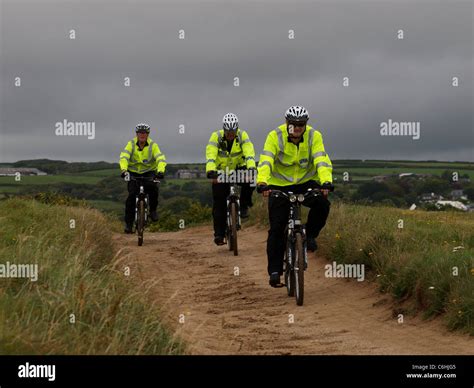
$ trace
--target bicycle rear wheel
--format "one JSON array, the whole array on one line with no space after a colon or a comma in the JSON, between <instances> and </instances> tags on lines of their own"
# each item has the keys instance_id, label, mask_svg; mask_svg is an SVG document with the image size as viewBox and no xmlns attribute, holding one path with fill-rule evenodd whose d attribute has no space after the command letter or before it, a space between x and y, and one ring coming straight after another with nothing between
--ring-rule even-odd
<instances>
[{"instance_id":1,"label":"bicycle rear wheel","mask_svg":"<svg viewBox=\"0 0 474 388\"><path fill-rule=\"evenodd\" d=\"M238 254L237 232L237 207L235 202L231 204L231 225L232 243L232 247L234 252L234 256L237 256Z\"/></svg>"},{"instance_id":2,"label":"bicycle rear wheel","mask_svg":"<svg viewBox=\"0 0 474 388\"><path fill-rule=\"evenodd\" d=\"M304 252L302 236L300 232L296 232L295 256L294 267L294 271L296 298L296 302L298 306L303 305L304 295Z\"/></svg>"},{"instance_id":3,"label":"bicycle rear wheel","mask_svg":"<svg viewBox=\"0 0 474 388\"><path fill-rule=\"evenodd\" d=\"M143 236L145 221L145 202L141 199L138 203L138 213L137 226L138 242L138 246L142 246L143 242Z\"/></svg>"}]
</instances>

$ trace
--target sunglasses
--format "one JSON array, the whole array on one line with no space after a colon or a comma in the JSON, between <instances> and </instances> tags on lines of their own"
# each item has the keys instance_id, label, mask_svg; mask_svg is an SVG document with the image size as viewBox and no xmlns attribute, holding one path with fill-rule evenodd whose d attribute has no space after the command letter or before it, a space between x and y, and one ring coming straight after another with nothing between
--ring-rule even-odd
<instances>
[{"instance_id":1,"label":"sunglasses","mask_svg":"<svg viewBox=\"0 0 474 388\"><path fill-rule=\"evenodd\" d=\"M289 122L288 125L291 125L295 127L304 127L306 126L306 122Z\"/></svg>"}]
</instances>

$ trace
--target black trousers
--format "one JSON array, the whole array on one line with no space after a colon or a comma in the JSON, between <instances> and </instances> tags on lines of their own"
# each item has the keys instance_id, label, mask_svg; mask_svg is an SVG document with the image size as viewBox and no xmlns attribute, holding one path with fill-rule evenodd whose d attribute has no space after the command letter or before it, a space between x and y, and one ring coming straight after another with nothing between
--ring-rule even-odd
<instances>
[{"instance_id":1,"label":"black trousers","mask_svg":"<svg viewBox=\"0 0 474 388\"><path fill-rule=\"evenodd\" d=\"M135 208L136 196L139 192L140 185L135 181L130 180L128 183L128 196L125 205L125 222L131 224L134 222L135 216ZM149 197L149 201L150 211L156 211L158 204L158 187L157 183L145 181L143 184L145 191ZM148 172L143 174L139 174L130 172L130 176L153 176L154 172Z\"/></svg>"},{"instance_id":2,"label":"black trousers","mask_svg":"<svg viewBox=\"0 0 474 388\"><path fill-rule=\"evenodd\" d=\"M213 183L212 186L213 206L213 210L214 236L224 236L226 229L227 201L226 200L230 190L230 183ZM241 186L240 201L240 205L241 209L250 207L253 205L252 200L252 195L255 187L248 183L244 184L242 183L238 186Z\"/></svg>"},{"instance_id":3,"label":"black trousers","mask_svg":"<svg viewBox=\"0 0 474 388\"><path fill-rule=\"evenodd\" d=\"M288 223L290 204L286 198L280 198L270 197L268 203L270 227L268 235L267 245L268 267L268 273L278 272L281 276L283 273L283 263L284 253L286 246L286 237L284 233L286 227ZM305 201L303 205L310 208L306 225L306 234L308 238L316 238L325 224L329 214L330 208L330 201L322 196L317 197L310 198ZM316 186L316 182L310 181L299 185L283 186L270 186L271 189L276 189L287 192L291 191L295 193L303 193Z\"/></svg>"}]
</instances>

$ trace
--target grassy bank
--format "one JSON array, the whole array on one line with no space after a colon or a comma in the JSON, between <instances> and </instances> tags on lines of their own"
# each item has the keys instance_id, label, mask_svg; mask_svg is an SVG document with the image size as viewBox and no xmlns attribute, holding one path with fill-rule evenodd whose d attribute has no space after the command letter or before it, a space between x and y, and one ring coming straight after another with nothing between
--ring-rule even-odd
<instances>
[{"instance_id":1,"label":"grassy bank","mask_svg":"<svg viewBox=\"0 0 474 388\"><path fill-rule=\"evenodd\" d=\"M34 282L27 278L0 277L0 354L179 354L183 352L183 346L161 325L159 307L150 304L145 284L138 289L131 276L125 276L123 258L113 250L109 222L100 212L87 208L43 204L33 200L12 199L0 202L0 263L38 264L38 280ZM71 220L75 220L75 228L71 228Z\"/></svg>"},{"instance_id":2,"label":"grassy bank","mask_svg":"<svg viewBox=\"0 0 474 388\"><path fill-rule=\"evenodd\" d=\"M411 315L419 313L426 318L442 315L449 329L457 329L474 334L474 213L412 211L386 207L373 207L333 203L327 224L318 239L319 253L330 261L365 264L366 271L369 271L368 280L376 281L382 292L391 294L398 302L393 312ZM260 197L254 206L251 222L268 226L268 221L266 205Z\"/></svg>"}]
</instances>

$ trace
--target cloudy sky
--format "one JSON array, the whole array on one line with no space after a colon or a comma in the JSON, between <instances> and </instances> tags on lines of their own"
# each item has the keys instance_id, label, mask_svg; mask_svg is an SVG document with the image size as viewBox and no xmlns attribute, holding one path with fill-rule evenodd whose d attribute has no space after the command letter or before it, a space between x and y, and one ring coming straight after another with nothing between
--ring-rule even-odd
<instances>
[{"instance_id":1,"label":"cloudy sky","mask_svg":"<svg viewBox=\"0 0 474 388\"><path fill-rule=\"evenodd\" d=\"M158 141L169 162L204 162L204 149L212 131L221 127L222 118L227 111L237 114L242 128L247 130L259 155L267 133L283 122L284 111L292 104L304 105L310 112L310 124L322 132L327 151L332 158L438 160L474 161L473 94L473 2L467 2L331 2L178 2L43 1L1 0L1 64L0 162L34 158L45 158L75 161L117 161L121 149L132 136L135 124L143 121L152 124L152 138ZM96 138L55 136L55 122L65 121L95 122ZM398 122L421 122L420 138L380 135L380 123L390 120ZM452 77L459 77L459 87L452 86ZM343 87L343 77L349 77L349 87ZM131 86L124 86L124 77L130 77ZM21 86L15 86L15 77L21 77ZM185 134L179 134L179 125L185 125ZM68 39L73 28L77 39ZM179 30L184 30L185 39L179 39ZM239 77L240 86L234 86L234 77ZM401 28L405 39L396 38ZM294 39L289 39L289 30L294 30Z\"/></svg>"}]
</instances>

